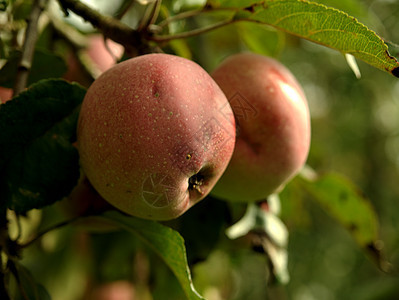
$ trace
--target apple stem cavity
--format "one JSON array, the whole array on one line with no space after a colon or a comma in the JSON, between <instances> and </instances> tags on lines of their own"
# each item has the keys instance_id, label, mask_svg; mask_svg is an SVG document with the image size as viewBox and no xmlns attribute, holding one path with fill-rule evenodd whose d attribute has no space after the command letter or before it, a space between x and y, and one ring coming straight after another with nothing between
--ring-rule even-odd
<instances>
[{"instance_id":1,"label":"apple stem cavity","mask_svg":"<svg viewBox=\"0 0 399 300\"><path fill-rule=\"evenodd\" d=\"M190 190L194 190L203 195L204 193L201 188L201 187L204 183L204 176L199 173L197 173L189 178L189 185L188 189Z\"/></svg>"}]
</instances>

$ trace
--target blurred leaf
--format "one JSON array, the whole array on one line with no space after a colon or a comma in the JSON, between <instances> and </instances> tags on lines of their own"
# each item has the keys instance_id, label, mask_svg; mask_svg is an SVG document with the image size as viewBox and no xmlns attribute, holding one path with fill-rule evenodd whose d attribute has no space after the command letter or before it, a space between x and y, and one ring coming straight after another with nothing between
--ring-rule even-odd
<instances>
[{"instance_id":1,"label":"blurred leaf","mask_svg":"<svg viewBox=\"0 0 399 300\"><path fill-rule=\"evenodd\" d=\"M351 181L341 175L334 173L329 173L312 180L301 179L302 185L326 211L330 215L346 228L361 247L376 260L379 266L383 271L387 271L388 265L384 258L378 241L379 233L379 226L377 216L370 201L367 199Z\"/></svg>"},{"instance_id":2,"label":"blurred leaf","mask_svg":"<svg viewBox=\"0 0 399 300\"><path fill-rule=\"evenodd\" d=\"M17 289L20 294L14 299L44 300L50 300L51 298L49 294L45 288L40 284L39 284L27 268L17 262L13 262L8 264L9 267L13 273L18 287Z\"/></svg>"},{"instance_id":3,"label":"blurred leaf","mask_svg":"<svg viewBox=\"0 0 399 300\"><path fill-rule=\"evenodd\" d=\"M170 42L169 46L173 49L176 54L177 55L188 59L192 59L192 55L190 47L188 45L186 40L174 40Z\"/></svg>"},{"instance_id":4,"label":"blurred leaf","mask_svg":"<svg viewBox=\"0 0 399 300\"><path fill-rule=\"evenodd\" d=\"M188 261L190 265L206 259L209 254L216 247L225 226L228 222L229 214L227 203L209 196L201 201L176 220L178 223L178 230L184 239L187 250ZM201 227L197 225L201 223Z\"/></svg>"},{"instance_id":5,"label":"blurred leaf","mask_svg":"<svg viewBox=\"0 0 399 300\"><path fill-rule=\"evenodd\" d=\"M261 54L275 57L279 55L283 48L284 44L284 34L280 31L271 28L264 25L250 22L240 22L236 24L240 36L246 45L251 51Z\"/></svg>"},{"instance_id":6,"label":"blurred leaf","mask_svg":"<svg viewBox=\"0 0 399 300\"><path fill-rule=\"evenodd\" d=\"M391 73L395 76L399 77L399 61L389 54L387 45L384 42L376 33L370 30L364 25L360 23L354 18L343 12L333 8L320 4L301 0L259 1L227 1L223 0L218 2L214 1L213 5L228 8L240 8L233 18L236 21L250 21L269 25L294 35L328 47L339 51L345 54L351 54L356 57L377 68Z\"/></svg>"},{"instance_id":7,"label":"blurred leaf","mask_svg":"<svg viewBox=\"0 0 399 300\"><path fill-rule=\"evenodd\" d=\"M9 1L7 0L0 0L0 11L4 11L2 12L6 11L7 7L8 7Z\"/></svg>"},{"instance_id":8,"label":"blurred leaf","mask_svg":"<svg viewBox=\"0 0 399 300\"><path fill-rule=\"evenodd\" d=\"M78 107L84 96L86 90L75 84L70 84L62 80L48 80L36 84L10 101L0 106L0 165L2 165L0 193L8 207L20 213L24 213L31 209L49 205L67 195L77 182L79 175L78 152L71 144L75 139L78 114Z\"/></svg>"},{"instance_id":9,"label":"blurred leaf","mask_svg":"<svg viewBox=\"0 0 399 300\"><path fill-rule=\"evenodd\" d=\"M165 262L176 276L189 300L195 300L204 299L196 291L193 285L190 271L188 266L183 238L175 231L170 228L160 224L154 221L146 220L124 215L114 211L115 212L107 212L99 218L104 218L132 233L138 237L158 254Z\"/></svg>"},{"instance_id":10,"label":"blurred leaf","mask_svg":"<svg viewBox=\"0 0 399 300\"><path fill-rule=\"evenodd\" d=\"M14 0L12 4L13 4L13 16L14 20L27 20L32 6L32 1L16 1Z\"/></svg>"},{"instance_id":11,"label":"blurred leaf","mask_svg":"<svg viewBox=\"0 0 399 300\"><path fill-rule=\"evenodd\" d=\"M67 70L67 66L63 59L59 56L47 51L39 49L35 49L34 56L28 79L28 86L43 79L53 78L57 78L62 76ZM21 52L13 52L8 59L7 63L0 69L0 85L6 87L12 88L14 84L17 72L19 60L21 56Z\"/></svg>"},{"instance_id":12,"label":"blurred leaf","mask_svg":"<svg viewBox=\"0 0 399 300\"><path fill-rule=\"evenodd\" d=\"M328 213L336 219L349 230L359 244L364 246L374 242L378 237L378 225L377 216L370 202L365 198L354 184L339 174L330 173L319 177L316 181L303 181L304 186L311 195L325 208Z\"/></svg>"}]
</instances>

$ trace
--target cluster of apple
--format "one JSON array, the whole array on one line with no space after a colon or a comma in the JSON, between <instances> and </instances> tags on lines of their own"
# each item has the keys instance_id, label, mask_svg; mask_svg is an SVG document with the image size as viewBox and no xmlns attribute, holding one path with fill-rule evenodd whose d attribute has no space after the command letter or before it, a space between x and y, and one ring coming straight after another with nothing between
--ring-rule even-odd
<instances>
[{"instance_id":1,"label":"cluster of apple","mask_svg":"<svg viewBox=\"0 0 399 300\"><path fill-rule=\"evenodd\" d=\"M257 201L277 192L301 169L307 158L310 142L310 118L306 98L300 86L290 71L274 59L251 53L243 53L230 56L210 75L202 67L190 60L169 54L149 54L129 59L113 66L96 79L89 88L82 105L78 125L78 147L82 169L97 192L109 203L124 212L145 219L166 220L178 217L210 193L219 198L234 201Z\"/></svg>"}]
</instances>

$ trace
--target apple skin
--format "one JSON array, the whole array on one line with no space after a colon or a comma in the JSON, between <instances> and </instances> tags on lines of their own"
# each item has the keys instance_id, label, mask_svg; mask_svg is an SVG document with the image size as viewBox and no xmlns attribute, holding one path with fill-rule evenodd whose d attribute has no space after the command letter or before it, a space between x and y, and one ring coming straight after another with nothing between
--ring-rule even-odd
<instances>
[{"instance_id":1,"label":"apple skin","mask_svg":"<svg viewBox=\"0 0 399 300\"><path fill-rule=\"evenodd\" d=\"M278 61L261 55L250 53L240 53L230 56L225 60L212 72L212 76L221 88L228 99L235 115L238 128L234 153L227 169L211 193L216 197L233 201L249 202L264 199L270 194L279 192L285 184L297 174L306 162L310 145L311 133L309 109L305 95L301 87L290 71Z\"/></svg>"},{"instance_id":2,"label":"apple skin","mask_svg":"<svg viewBox=\"0 0 399 300\"><path fill-rule=\"evenodd\" d=\"M133 300L138 299L137 296L136 290L132 283L128 281L124 280L121 280L112 282L105 283L94 288L88 296L84 297L90 300Z\"/></svg>"},{"instance_id":3,"label":"apple skin","mask_svg":"<svg viewBox=\"0 0 399 300\"><path fill-rule=\"evenodd\" d=\"M78 122L77 139L82 169L93 186L104 199L122 211L141 218L157 220L168 220L176 218L207 195L225 170L234 150L235 138L235 125L234 116L226 97L208 73L195 63L189 60L169 54L147 54L119 63L101 75L89 88L83 102Z\"/></svg>"}]
</instances>

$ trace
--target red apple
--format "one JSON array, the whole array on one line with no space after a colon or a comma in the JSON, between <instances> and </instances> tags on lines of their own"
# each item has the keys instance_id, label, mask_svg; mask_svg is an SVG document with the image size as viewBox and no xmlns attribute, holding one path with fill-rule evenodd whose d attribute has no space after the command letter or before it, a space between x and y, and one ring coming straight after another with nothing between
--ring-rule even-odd
<instances>
[{"instance_id":1,"label":"red apple","mask_svg":"<svg viewBox=\"0 0 399 300\"><path fill-rule=\"evenodd\" d=\"M273 193L277 192L291 179L295 176L305 163L309 151L311 131L310 126L310 118L307 101L303 91L299 84L290 71L280 63L274 59L251 53L244 53L231 56L213 71L212 76L224 92L229 101L235 115L238 129L235 149L229 166L211 193L218 197L234 201L254 201L262 199Z\"/></svg>"},{"instance_id":2,"label":"red apple","mask_svg":"<svg viewBox=\"0 0 399 300\"><path fill-rule=\"evenodd\" d=\"M0 104L4 103L12 98L13 91L10 88L0 87Z\"/></svg>"},{"instance_id":3,"label":"red apple","mask_svg":"<svg viewBox=\"0 0 399 300\"><path fill-rule=\"evenodd\" d=\"M79 82L82 85L87 87L91 84L93 76L95 78L116 64L118 59L122 57L124 50L123 46L109 39L104 40L104 36L99 34L89 35L87 40L88 42L87 47L83 50L79 52L80 58L86 66L92 73L90 74L86 72L77 57L77 53L68 53L67 61L68 63L68 68L67 73L63 76L66 80Z\"/></svg>"},{"instance_id":4,"label":"red apple","mask_svg":"<svg viewBox=\"0 0 399 300\"><path fill-rule=\"evenodd\" d=\"M116 65L101 75L89 88L82 105L78 123L78 148L83 170L94 187L104 199L122 211L135 216L148 219L165 220L176 218L207 195L225 170L233 152L235 140L235 126L233 113L224 94L210 76L198 65L191 61L177 56L165 54L148 54L124 61Z\"/></svg>"}]
</instances>

